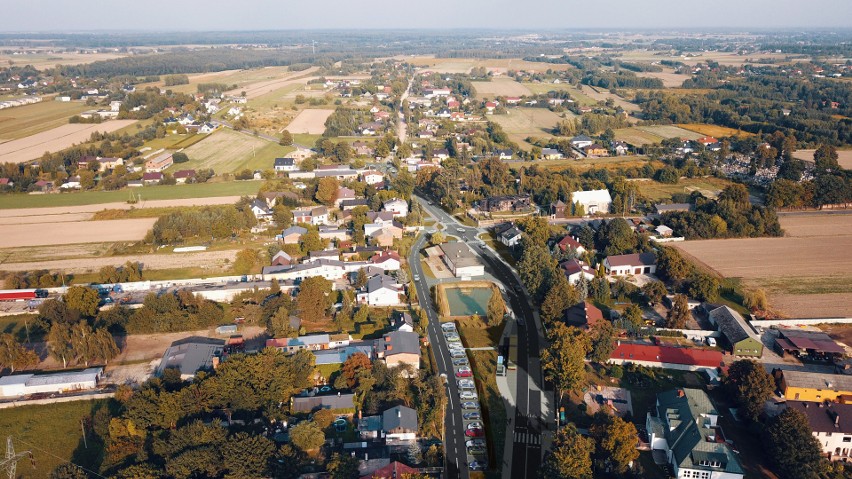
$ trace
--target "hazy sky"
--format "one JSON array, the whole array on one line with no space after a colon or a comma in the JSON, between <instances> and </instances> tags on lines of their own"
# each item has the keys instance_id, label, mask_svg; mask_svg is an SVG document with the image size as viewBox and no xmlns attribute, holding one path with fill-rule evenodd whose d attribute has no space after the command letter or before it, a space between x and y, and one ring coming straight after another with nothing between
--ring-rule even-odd
<instances>
[{"instance_id":1,"label":"hazy sky","mask_svg":"<svg viewBox=\"0 0 852 479\"><path fill-rule=\"evenodd\" d=\"M852 28L852 0L584 0L379 0L365 1L343 0L77 0L13 0L3 2L0 18L0 32L43 31L140 30L272 30L330 28L512 28L524 29L547 28L685 28L698 27L765 28L793 27L830 28Z\"/></svg>"}]
</instances>

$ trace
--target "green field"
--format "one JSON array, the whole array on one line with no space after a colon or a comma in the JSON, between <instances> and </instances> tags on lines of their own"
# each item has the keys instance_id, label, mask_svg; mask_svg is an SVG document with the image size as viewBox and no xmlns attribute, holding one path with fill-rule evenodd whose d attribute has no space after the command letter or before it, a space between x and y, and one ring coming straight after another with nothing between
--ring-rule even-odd
<instances>
[{"instance_id":1,"label":"green field","mask_svg":"<svg viewBox=\"0 0 852 479\"><path fill-rule=\"evenodd\" d=\"M176 164L170 168L170 172L185 169L211 168L218 174L240 171L244 169L257 170L267 170L272 169L274 159L293 151L294 147L285 147L261 138L227 129L222 129L210 134L208 138L184 150L190 160L186 163Z\"/></svg>"},{"instance_id":2,"label":"green field","mask_svg":"<svg viewBox=\"0 0 852 479\"><path fill-rule=\"evenodd\" d=\"M491 115L490 119L500 125L512 141L517 142L523 149L529 149L533 146L525 142L526 137L547 137L552 136L552 131L562 119L562 115L543 108L511 108L507 114ZM565 111L564 115L568 118L573 118L575 114Z\"/></svg>"},{"instance_id":3,"label":"green field","mask_svg":"<svg viewBox=\"0 0 852 479\"><path fill-rule=\"evenodd\" d=\"M127 202L131 191L136 195L141 195L146 200L158 200L247 195L256 195L262 181L230 181L228 182L212 182L197 184L158 186L148 186L130 190L126 189L114 191L77 192L43 195L13 194L0 196L0 209L73 206L118 202Z\"/></svg>"},{"instance_id":4,"label":"green field","mask_svg":"<svg viewBox=\"0 0 852 479\"><path fill-rule=\"evenodd\" d=\"M597 105L598 101L581 92L576 88L566 83L552 84L554 83L529 83L525 82L521 84L526 87L535 94L544 94L553 91L564 91L568 92L576 103L582 106L590 106Z\"/></svg>"},{"instance_id":5,"label":"green field","mask_svg":"<svg viewBox=\"0 0 852 479\"><path fill-rule=\"evenodd\" d=\"M145 143L144 147L148 147L153 150L166 149L174 149L187 148L203 140L209 136L203 134L187 135L169 134L162 138L156 138Z\"/></svg>"},{"instance_id":6,"label":"green field","mask_svg":"<svg viewBox=\"0 0 852 479\"><path fill-rule=\"evenodd\" d=\"M59 102L51 99L47 99L39 103L0 110L0 141L22 138L67 124L70 117L92 108L81 102Z\"/></svg>"},{"instance_id":7,"label":"green field","mask_svg":"<svg viewBox=\"0 0 852 479\"><path fill-rule=\"evenodd\" d=\"M671 125L656 125L654 126L645 126L637 127L638 130L644 131L665 138L680 138L690 140L696 140L704 136L702 134L698 133Z\"/></svg>"},{"instance_id":8,"label":"green field","mask_svg":"<svg viewBox=\"0 0 852 479\"><path fill-rule=\"evenodd\" d=\"M27 459L18 462L16 477L22 479L33 478L46 479L54 468L62 463L71 461L87 469L97 471L103 449L89 425L87 432L88 449L83 445L81 421L90 417L98 409L109 405L109 400L100 400L92 401L85 400L56 404L23 406L0 410L0 428L6 436L12 437L16 451L32 451L35 469Z\"/></svg>"},{"instance_id":9,"label":"green field","mask_svg":"<svg viewBox=\"0 0 852 479\"><path fill-rule=\"evenodd\" d=\"M614 130L616 140L623 141L633 146L637 146L638 147L649 144L659 144L664 138L656 134L633 127L629 128L623 128Z\"/></svg>"},{"instance_id":10,"label":"green field","mask_svg":"<svg viewBox=\"0 0 852 479\"><path fill-rule=\"evenodd\" d=\"M640 194L653 200L658 200L669 199L673 194L680 193L684 193L688 194L694 191L699 191L705 196L710 197L714 197L725 187L733 183L728 180L712 177L706 178L686 178L682 179L676 184L666 184L653 181L636 181Z\"/></svg>"}]
</instances>

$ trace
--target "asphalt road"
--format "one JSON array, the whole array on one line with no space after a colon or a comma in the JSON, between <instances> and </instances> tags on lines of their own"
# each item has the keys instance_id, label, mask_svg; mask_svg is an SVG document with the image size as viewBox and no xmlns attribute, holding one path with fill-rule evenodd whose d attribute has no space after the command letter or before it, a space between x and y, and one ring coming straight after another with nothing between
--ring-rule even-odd
<instances>
[{"instance_id":1,"label":"asphalt road","mask_svg":"<svg viewBox=\"0 0 852 479\"><path fill-rule=\"evenodd\" d=\"M516 414L512 419L514 426L511 477L538 477L542 458L541 433L547 422L542 416L542 394L541 389L544 385L540 364L540 350L545 341L539 336L532 309L522 287L509 267L478 238L480 230L460 224L457 220L438 207L431 204L424 198L416 197L424 208L445 227L445 233L459 237L479 254L489 273L504 284L510 306L518 318L518 357L516 407ZM424 281L421 271L420 278Z\"/></svg>"}]
</instances>

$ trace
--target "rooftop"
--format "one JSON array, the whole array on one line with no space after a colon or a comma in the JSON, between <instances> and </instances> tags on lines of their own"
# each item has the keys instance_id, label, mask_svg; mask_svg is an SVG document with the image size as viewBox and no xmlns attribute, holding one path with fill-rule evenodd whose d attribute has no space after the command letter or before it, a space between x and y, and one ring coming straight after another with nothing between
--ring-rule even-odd
<instances>
[{"instance_id":1,"label":"rooftop","mask_svg":"<svg viewBox=\"0 0 852 479\"><path fill-rule=\"evenodd\" d=\"M222 353L225 341L213 338L191 337L173 343L166 351L157 369L157 374L162 374L165 369L170 368L178 369L182 376L193 376L198 370L213 369L213 357Z\"/></svg>"},{"instance_id":2,"label":"rooftop","mask_svg":"<svg viewBox=\"0 0 852 479\"><path fill-rule=\"evenodd\" d=\"M454 263L457 267L476 266L480 264L479 260L475 256L470 248L464 243L460 241L455 242L449 242L441 244L440 248L444 255L451 258Z\"/></svg>"},{"instance_id":3,"label":"rooftop","mask_svg":"<svg viewBox=\"0 0 852 479\"><path fill-rule=\"evenodd\" d=\"M732 345L750 337L760 343L760 338L757 334L739 313L727 306L721 306L712 310L708 313L711 322L717 325L719 331L723 333L728 340Z\"/></svg>"},{"instance_id":4,"label":"rooftop","mask_svg":"<svg viewBox=\"0 0 852 479\"><path fill-rule=\"evenodd\" d=\"M650 266L656 264L656 255L653 253L634 253L636 254L618 255L607 256L606 260L611 267L626 266Z\"/></svg>"},{"instance_id":5,"label":"rooftop","mask_svg":"<svg viewBox=\"0 0 852 479\"><path fill-rule=\"evenodd\" d=\"M787 386L800 388L819 389L826 389L839 392L844 391L848 392L852 391L852 376L788 370L782 370L784 381Z\"/></svg>"}]
</instances>

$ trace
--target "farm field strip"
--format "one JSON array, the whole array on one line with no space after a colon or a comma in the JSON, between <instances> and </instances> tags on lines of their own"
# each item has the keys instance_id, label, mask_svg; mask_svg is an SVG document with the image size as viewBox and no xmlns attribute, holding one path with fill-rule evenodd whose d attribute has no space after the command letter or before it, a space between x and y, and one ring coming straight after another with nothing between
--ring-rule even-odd
<instances>
[{"instance_id":1,"label":"farm field strip","mask_svg":"<svg viewBox=\"0 0 852 479\"><path fill-rule=\"evenodd\" d=\"M640 77L649 78L656 78L662 80L664 88L676 88L681 86L685 80L691 78L691 75L676 74L672 70L664 72L637 72L636 75Z\"/></svg>"},{"instance_id":2,"label":"farm field strip","mask_svg":"<svg viewBox=\"0 0 852 479\"><path fill-rule=\"evenodd\" d=\"M235 204L241 196L222 196L220 197L207 197L144 201L136 204L130 204L126 202L100 203L75 206L56 207L0 209L0 223L19 221L25 218L44 218L83 215L91 216L98 211L119 209L123 210L153 208L200 206L228 204Z\"/></svg>"},{"instance_id":3,"label":"farm field strip","mask_svg":"<svg viewBox=\"0 0 852 479\"><path fill-rule=\"evenodd\" d=\"M37 134L0 144L0 162L20 163L40 158L46 152L56 152L88 140L93 132L112 132L133 124L137 120L114 120L98 124L67 124Z\"/></svg>"},{"instance_id":4,"label":"farm field strip","mask_svg":"<svg viewBox=\"0 0 852 479\"><path fill-rule=\"evenodd\" d=\"M852 150L838 150L838 163L840 167L847 170L852 169ZM813 163L813 157L815 150L813 149L806 150L798 150L793 153L794 158Z\"/></svg>"},{"instance_id":5,"label":"farm field strip","mask_svg":"<svg viewBox=\"0 0 852 479\"><path fill-rule=\"evenodd\" d=\"M307 134L323 134L326 128L325 123L334 111L333 109L305 109L300 112L290 123L286 128L290 133Z\"/></svg>"},{"instance_id":6,"label":"farm field strip","mask_svg":"<svg viewBox=\"0 0 852 479\"><path fill-rule=\"evenodd\" d=\"M578 104L582 106L592 106L597 104L598 102L580 91L575 87L566 83L529 83L525 82L521 84L531 91L536 94L544 94L553 91L564 91L568 92L573 100Z\"/></svg>"},{"instance_id":7,"label":"farm field strip","mask_svg":"<svg viewBox=\"0 0 852 479\"><path fill-rule=\"evenodd\" d=\"M637 129L665 138L681 138L689 140L696 140L705 135L671 125L655 125L653 126L645 126L637 127Z\"/></svg>"},{"instance_id":8,"label":"farm field strip","mask_svg":"<svg viewBox=\"0 0 852 479\"><path fill-rule=\"evenodd\" d=\"M158 218L144 218L137 219L102 221L89 221L31 224L4 225L4 233L0 239L0 248L40 245L52 245L97 242L141 241L154 224Z\"/></svg>"},{"instance_id":9,"label":"farm field strip","mask_svg":"<svg viewBox=\"0 0 852 479\"><path fill-rule=\"evenodd\" d=\"M633 146L640 146L660 143L664 138L656 134L633 127L628 128L623 128L614 130L616 140L623 141Z\"/></svg>"},{"instance_id":10,"label":"farm field strip","mask_svg":"<svg viewBox=\"0 0 852 479\"><path fill-rule=\"evenodd\" d=\"M518 96L531 95L532 92L522 84L510 78L498 78L491 81L479 82L472 82L474 88L478 96Z\"/></svg>"},{"instance_id":11,"label":"farm field strip","mask_svg":"<svg viewBox=\"0 0 852 479\"><path fill-rule=\"evenodd\" d=\"M43 97L43 102L0 110L0 143L16 139L23 138L67 124L70 117L92 108L81 102L59 102L52 99Z\"/></svg>"},{"instance_id":12,"label":"farm field strip","mask_svg":"<svg viewBox=\"0 0 852 479\"><path fill-rule=\"evenodd\" d=\"M245 97L250 100L271 92L294 82L301 82L306 83L311 75L319 69L319 67L312 67L305 70L296 72L288 72L280 77L239 86L236 90L232 90L226 93L232 95L241 95L245 91ZM234 83L230 82L225 81L225 83ZM226 76L223 80L227 80Z\"/></svg>"},{"instance_id":13,"label":"farm field strip","mask_svg":"<svg viewBox=\"0 0 852 479\"><path fill-rule=\"evenodd\" d=\"M698 133L702 135L710 136L718 138L742 135L751 136L753 134L740 131L735 129L722 126L706 124L675 124L675 126Z\"/></svg>"},{"instance_id":14,"label":"farm field strip","mask_svg":"<svg viewBox=\"0 0 852 479\"><path fill-rule=\"evenodd\" d=\"M124 264L128 261L141 262L146 270L153 270L198 267L210 269L212 275L220 274L217 270L226 268L232 264L237 254L240 250L236 249L190 253L146 254L125 255L105 257L86 257L55 260L43 260L32 262L12 262L14 258L5 258L5 262L0 263L0 270L7 271L26 271L34 269L43 269L78 274L97 271L104 266L118 266ZM81 245L71 245L67 248L79 249ZM57 248L60 254L66 246Z\"/></svg>"},{"instance_id":15,"label":"farm field strip","mask_svg":"<svg viewBox=\"0 0 852 479\"><path fill-rule=\"evenodd\" d=\"M525 142L525 138L532 136L546 137L552 135L552 130L563 118L559 115L547 109L541 108L513 108L505 115L492 115L491 120L501 125L511 139L524 147L528 148L532 146ZM573 114L568 113L566 117L573 117Z\"/></svg>"},{"instance_id":16,"label":"farm field strip","mask_svg":"<svg viewBox=\"0 0 852 479\"><path fill-rule=\"evenodd\" d=\"M233 172L248 168L252 171L258 169L263 170L272 168L272 161L275 157L284 155L294 149L290 147L285 147L261 138L224 128L211 134L205 140L185 149L184 153L190 158L189 162L173 165L170 170L197 168L211 168L218 174Z\"/></svg>"}]
</instances>

